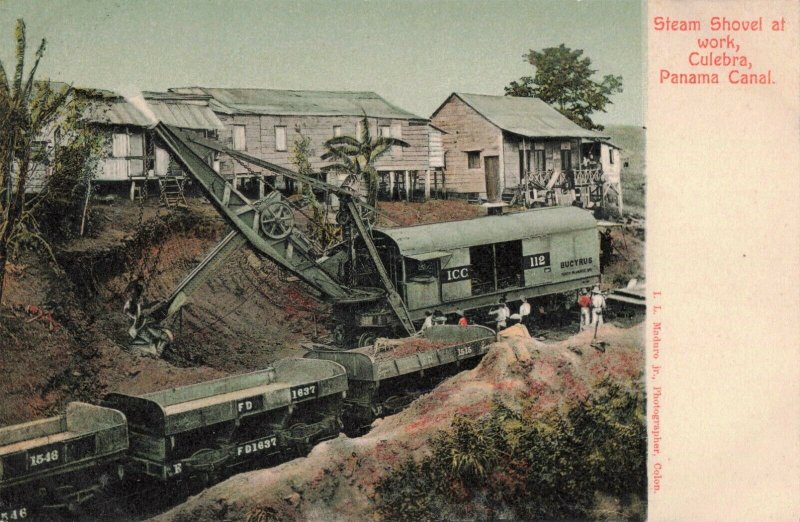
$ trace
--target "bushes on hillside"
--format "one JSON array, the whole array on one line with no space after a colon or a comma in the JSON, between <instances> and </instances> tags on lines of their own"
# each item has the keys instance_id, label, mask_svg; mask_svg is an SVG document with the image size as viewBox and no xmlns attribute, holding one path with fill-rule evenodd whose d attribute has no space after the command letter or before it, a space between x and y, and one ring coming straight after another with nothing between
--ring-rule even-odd
<instances>
[{"instance_id":1,"label":"bushes on hillside","mask_svg":"<svg viewBox=\"0 0 800 522\"><path fill-rule=\"evenodd\" d=\"M642 502L646 494L646 432L644 395L640 388L628 389L608 381L601 382L586 400L573 403L564 409L555 409L530 419L497 403L490 414L478 420L457 416L448 431L442 432L432 441L432 453L420 461L408 460L391 472L376 487L379 513L387 520L482 520L495 519L542 520L615 518L632 520L643 519ZM611 496L618 500L620 508L611 514L598 512L598 500Z\"/></svg>"}]
</instances>

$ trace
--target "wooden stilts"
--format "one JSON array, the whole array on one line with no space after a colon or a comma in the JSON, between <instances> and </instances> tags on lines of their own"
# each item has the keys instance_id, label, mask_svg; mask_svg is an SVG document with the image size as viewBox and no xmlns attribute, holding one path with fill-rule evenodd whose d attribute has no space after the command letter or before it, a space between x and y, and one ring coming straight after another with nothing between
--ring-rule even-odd
<instances>
[{"instance_id":1,"label":"wooden stilts","mask_svg":"<svg viewBox=\"0 0 800 522\"><path fill-rule=\"evenodd\" d=\"M425 201L429 200L430 199L431 191L431 186L430 188L431 180L431 173L429 169L425 171L425 190L424 197Z\"/></svg>"}]
</instances>

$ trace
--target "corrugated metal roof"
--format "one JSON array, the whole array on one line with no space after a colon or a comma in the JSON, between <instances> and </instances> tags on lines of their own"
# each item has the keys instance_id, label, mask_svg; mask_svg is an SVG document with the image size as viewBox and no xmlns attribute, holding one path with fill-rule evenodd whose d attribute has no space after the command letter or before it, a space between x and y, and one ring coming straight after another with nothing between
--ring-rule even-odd
<instances>
[{"instance_id":1,"label":"corrugated metal roof","mask_svg":"<svg viewBox=\"0 0 800 522\"><path fill-rule=\"evenodd\" d=\"M596 221L590 212L576 207L550 207L497 216L488 216L466 220L393 228L376 229L377 233L388 237L396 243L403 256L416 256L423 253L445 251L479 245L518 240L579 229L596 229Z\"/></svg>"},{"instance_id":2,"label":"corrugated metal roof","mask_svg":"<svg viewBox=\"0 0 800 522\"><path fill-rule=\"evenodd\" d=\"M222 123L208 105L203 106L195 104L147 100L150 107L160 121L169 125L186 129L216 130L220 130L224 128Z\"/></svg>"},{"instance_id":3,"label":"corrugated metal roof","mask_svg":"<svg viewBox=\"0 0 800 522\"><path fill-rule=\"evenodd\" d=\"M523 97L497 96L462 93L453 93L492 123L503 130L526 137L579 138L599 139L609 137L604 134L582 128L567 118L539 98Z\"/></svg>"},{"instance_id":4,"label":"corrugated metal roof","mask_svg":"<svg viewBox=\"0 0 800 522\"><path fill-rule=\"evenodd\" d=\"M209 96L184 96L176 94L147 92L144 97L148 107L159 120L165 123L179 128L199 130L220 130L225 127L208 105ZM153 127L153 121L138 108L128 100L109 91L94 91L89 104L85 118L90 122L116 125L125 125L141 127Z\"/></svg>"},{"instance_id":5,"label":"corrugated metal roof","mask_svg":"<svg viewBox=\"0 0 800 522\"><path fill-rule=\"evenodd\" d=\"M395 106L373 92L303 91L291 90L228 88L186 87L169 89L170 92L190 94L206 94L212 97L210 105L214 111L226 114L302 115L333 116L360 116L364 114L371 117L428 121L423 118Z\"/></svg>"},{"instance_id":6,"label":"corrugated metal roof","mask_svg":"<svg viewBox=\"0 0 800 522\"><path fill-rule=\"evenodd\" d=\"M152 126L152 122L144 114L131 104L124 99L97 99L91 101L84 117L88 122L116 125L127 125L141 127L148 127Z\"/></svg>"}]
</instances>

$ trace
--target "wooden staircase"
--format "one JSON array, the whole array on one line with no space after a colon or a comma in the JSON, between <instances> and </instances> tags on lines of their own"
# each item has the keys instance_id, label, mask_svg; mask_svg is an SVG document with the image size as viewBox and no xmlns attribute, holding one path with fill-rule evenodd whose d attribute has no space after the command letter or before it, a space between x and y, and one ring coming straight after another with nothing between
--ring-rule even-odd
<instances>
[{"instance_id":1,"label":"wooden staircase","mask_svg":"<svg viewBox=\"0 0 800 522\"><path fill-rule=\"evenodd\" d=\"M183 207L187 207L183 187L186 178L169 175L159 178L160 194L160 203L168 208Z\"/></svg>"}]
</instances>

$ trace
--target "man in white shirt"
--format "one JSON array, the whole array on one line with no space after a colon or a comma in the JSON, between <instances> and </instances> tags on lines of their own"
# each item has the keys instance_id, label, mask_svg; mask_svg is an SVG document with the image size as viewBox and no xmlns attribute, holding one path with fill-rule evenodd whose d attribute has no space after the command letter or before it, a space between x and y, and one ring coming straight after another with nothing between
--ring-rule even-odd
<instances>
[{"instance_id":1,"label":"man in white shirt","mask_svg":"<svg viewBox=\"0 0 800 522\"><path fill-rule=\"evenodd\" d=\"M522 301L519 309L520 322L527 327L531 327L530 326L529 322L531 318L531 307L530 303L528 303L527 299L523 297L521 301Z\"/></svg>"},{"instance_id":2,"label":"man in white shirt","mask_svg":"<svg viewBox=\"0 0 800 522\"><path fill-rule=\"evenodd\" d=\"M507 324L507 320L510 315L510 310L506 304L505 298L501 298L500 303L498 307L489 311L489 314L495 316L496 324L496 330L499 331L506 328Z\"/></svg>"},{"instance_id":3,"label":"man in white shirt","mask_svg":"<svg viewBox=\"0 0 800 522\"><path fill-rule=\"evenodd\" d=\"M598 286L595 286L592 291L591 301L592 311L592 325L599 325L603 324L603 312L606 307L606 301Z\"/></svg>"},{"instance_id":4,"label":"man in white shirt","mask_svg":"<svg viewBox=\"0 0 800 522\"><path fill-rule=\"evenodd\" d=\"M426 310L425 315L426 316L421 328L420 333L425 331L433 326L433 317L432 312Z\"/></svg>"}]
</instances>

